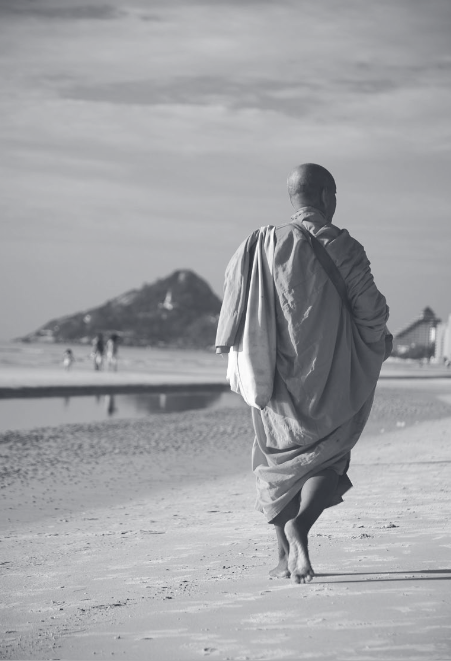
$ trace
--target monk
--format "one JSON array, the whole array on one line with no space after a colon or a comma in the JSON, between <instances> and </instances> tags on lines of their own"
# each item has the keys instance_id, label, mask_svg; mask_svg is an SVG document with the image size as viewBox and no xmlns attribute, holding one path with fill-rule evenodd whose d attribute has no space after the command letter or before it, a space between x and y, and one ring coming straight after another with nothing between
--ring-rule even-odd
<instances>
[{"instance_id":1,"label":"monk","mask_svg":"<svg viewBox=\"0 0 451 661\"><path fill-rule=\"evenodd\" d=\"M308 163L296 167L288 178L288 193L295 212L288 223L276 227L267 226L253 232L240 246L230 261L226 271L223 303L219 320L216 342L216 352L229 355L228 377L233 391L239 392L251 407L255 435L252 456L257 489L256 507L275 528L278 544L278 564L269 574L274 577L290 578L297 583L310 582L314 575L308 549L308 533L325 509L342 502L342 495L353 486L348 476L351 450L359 439L369 416L382 363L391 352L391 336L387 329L389 310L384 297L376 287L364 249L347 231L332 224L336 206L336 186L333 176L320 165Z\"/></svg>"}]
</instances>

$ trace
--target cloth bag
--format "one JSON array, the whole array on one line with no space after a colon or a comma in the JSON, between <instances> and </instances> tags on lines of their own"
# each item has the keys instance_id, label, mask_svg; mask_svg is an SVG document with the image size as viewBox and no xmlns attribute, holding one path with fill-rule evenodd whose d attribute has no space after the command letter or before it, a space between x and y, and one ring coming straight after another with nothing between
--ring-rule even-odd
<instances>
[{"instance_id":1,"label":"cloth bag","mask_svg":"<svg viewBox=\"0 0 451 661\"><path fill-rule=\"evenodd\" d=\"M275 227L262 227L259 231L249 275L247 300L243 317L235 342L228 355L227 377L232 391L239 393L247 404L260 410L264 408L271 398L273 390L276 356L276 322L273 272L275 241Z\"/></svg>"}]
</instances>

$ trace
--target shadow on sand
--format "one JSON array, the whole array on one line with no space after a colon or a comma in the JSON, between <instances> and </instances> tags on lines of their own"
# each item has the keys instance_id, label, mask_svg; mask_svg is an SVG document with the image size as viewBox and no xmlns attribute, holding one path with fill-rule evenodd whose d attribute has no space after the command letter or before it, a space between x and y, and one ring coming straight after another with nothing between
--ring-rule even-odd
<instances>
[{"instance_id":1,"label":"shadow on sand","mask_svg":"<svg viewBox=\"0 0 451 661\"><path fill-rule=\"evenodd\" d=\"M429 569L423 570L387 572L383 571L379 572L363 572L341 573L317 573L314 577L317 584L318 579L331 578L346 576L349 580L334 580L329 582L338 583L346 583L350 582L354 583L371 582L379 581L379 582L423 580L451 580L451 569ZM354 579L353 576L365 576L368 578L362 579ZM439 576L426 576L431 574L440 574ZM441 574L450 574L447 577Z\"/></svg>"}]
</instances>

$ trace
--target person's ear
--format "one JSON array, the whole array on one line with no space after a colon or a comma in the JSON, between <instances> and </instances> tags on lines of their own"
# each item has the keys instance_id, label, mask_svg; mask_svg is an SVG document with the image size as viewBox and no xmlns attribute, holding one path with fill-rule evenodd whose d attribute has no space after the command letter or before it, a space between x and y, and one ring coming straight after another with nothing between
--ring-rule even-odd
<instances>
[{"instance_id":1,"label":"person's ear","mask_svg":"<svg viewBox=\"0 0 451 661\"><path fill-rule=\"evenodd\" d=\"M329 196L328 191L325 187L321 191L321 201L323 205L324 208L327 208L329 200Z\"/></svg>"}]
</instances>

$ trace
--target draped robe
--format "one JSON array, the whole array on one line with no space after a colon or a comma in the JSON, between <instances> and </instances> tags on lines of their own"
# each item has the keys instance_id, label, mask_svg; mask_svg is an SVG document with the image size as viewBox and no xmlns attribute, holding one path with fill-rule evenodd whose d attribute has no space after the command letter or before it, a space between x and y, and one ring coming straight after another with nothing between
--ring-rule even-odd
<instances>
[{"instance_id":1,"label":"draped robe","mask_svg":"<svg viewBox=\"0 0 451 661\"><path fill-rule=\"evenodd\" d=\"M337 491L330 504L341 502L343 493L352 486L347 474L351 450L361 435L371 410L375 387L385 355L386 324L389 310L384 297L376 287L364 249L347 231L327 222L319 211L305 206L293 216L292 222L276 228L268 227L256 231L238 248L226 271L224 302L221 311L216 342L218 352L230 352L228 376L233 390L241 393L251 406L255 435L252 457L257 489L257 508L271 521L301 489L307 479L326 467L335 470L339 476ZM315 256L308 240L298 228L300 222L323 244L344 279L352 311L351 315L329 277Z\"/></svg>"}]
</instances>

